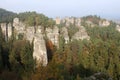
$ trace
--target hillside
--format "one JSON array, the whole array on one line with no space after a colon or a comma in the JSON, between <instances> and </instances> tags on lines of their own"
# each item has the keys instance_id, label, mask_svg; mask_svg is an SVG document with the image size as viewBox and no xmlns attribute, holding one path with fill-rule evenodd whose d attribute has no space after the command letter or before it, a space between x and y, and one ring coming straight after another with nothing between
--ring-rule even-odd
<instances>
[{"instance_id":1,"label":"hillside","mask_svg":"<svg viewBox=\"0 0 120 80\"><path fill-rule=\"evenodd\" d=\"M1 9L1 13L2 19L1 17L0 28L0 79L3 80L120 80L120 29L120 25L106 19L103 19L97 16L92 16L92 15L79 18L80 17L66 17L61 19L58 17L54 20L42 14L35 12L25 12L17 14L12 12ZM10 14L6 16L2 16L2 15L6 15L3 13Z\"/></svg>"},{"instance_id":2,"label":"hillside","mask_svg":"<svg viewBox=\"0 0 120 80\"><path fill-rule=\"evenodd\" d=\"M10 11L8 11L4 9L0 8L0 23L3 22L12 22L13 18L14 18L18 15L17 14Z\"/></svg>"}]
</instances>

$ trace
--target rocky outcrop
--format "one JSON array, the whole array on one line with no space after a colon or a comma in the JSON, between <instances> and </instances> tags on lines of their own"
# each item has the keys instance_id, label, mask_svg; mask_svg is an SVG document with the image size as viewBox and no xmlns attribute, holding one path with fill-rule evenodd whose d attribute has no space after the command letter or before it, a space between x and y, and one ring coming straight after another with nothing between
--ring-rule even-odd
<instances>
[{"instance_id":1,"label":"rocky outcrop","mask_svg":"<svg viewBox=\"0 0 120 80\"><path fill-rule=\"evenodd\" d=\"M11 38L12 34L12 24L10 22L8 25L8 39Z\"/></svg>"},{"instance_id":2,"label":"rocky outcrop","mask_svg":"<svg viewBox=\"0 0 120 80\"><path fill-rule=\"evenodd\" d=\"M2 33L4 34L6 41L10 39L12 35L12 27L11 23L1 23L0 26L1 24Z\"/></svg>"},{"instance_id":3,"label":"rocky outcrop","mask_svg":"<svg viewBox=\"0 0 120 80\"><path fill-rule=\"evenodd\" d=\"M48 39L52 41L53 44L59 48L59 29L56 25L53 29L49 28L46 28L46 32Z\"/></svg>"},{"instance_id":4,"label":"rocky outcrop","mask_svg":"<svg viewBox=\"0 0 120 80\"><path fill-rule=\"evenodd\" d=\"M75 33L72 37L72 40L75 40L73 39L77 40L81 40L85 39L89 40L90 38L87 33L84 27L82 26L80 26L78 27L79 31Z\"/></svg>"},{"instance_id":5,"label":"rocky outcrop","mask_svg":"<svg viewBox=\"0 0 120 80\"><path fill-rule=\"evenodd\" d=\"M107 20L104 20L99 22L99 26L104 27L108 27L110 24L111 23Z\"/></svg>"},{"instance_id":6,"label":"rocky outcrop","mask_svg":"<svg viewBox=\"0 0 120 80\"><path fill-rule=\"evenodd\" d=\"M13 21L13 26L16 31L16 33L20 34L18 33L24 33L25 29L25 24L23 24L23 23L19 21L19 18L15 18Z\"/></svg>"},{"instance_id":7,"label":"rocky outcrop","mask_svg":"<svg viewBox=\"0 0 120 80\"><path fill-rule=\"evenodd\" d=\"M61 21L59 17L57 17L56 20L55 18L56 24L60 24Z\"/></svg>"},{"instance_id":8,"label":"rocky outcrop","mask_svg":"<svg viewBox=\"0 0 120 80\"><path fill-rule=\"evenodd\" d=\"M63 37L65 41L65 43L66 45L69 41L68 31L66 27L63 27L61 30L61 34Z\"/></svg>"},{"instance_id":9,"label":"rocky outcrop","mask_svg":"<svg viewBox=\"0 0 120 80\"><path fill-rule=\"evenodd\" d=\"M33 56L37 61L37 63L42 63L44 66L47 65L48 61L47 55L47 51L45 42L44 37L47 37L52 43L53 44L58 48L59 48L59 36L62 36L64 38L65 42L66 45L69 41L68 31L67 26L60 29L56 26L55 26L52 28L49 27L44 31L42 26L27 26L23 23L20 20L19 22L19 18L15 18L13 21L13 26L10 22L9 24L3 23L1 25L2 31L5 36L6 36L6 40L8 36L10 38L12 34L12 29L14 26L14 32L16 39L19 39L19 35L21 34L23 35L23 39L25 39L31 42L29 43L32 43L33 41L34 47L33 46L34 50L33 48L34 52L33 50ZM70 18L66 18L65 21L66 19L65 23L66 21L66 25L74 24L75 22L75 24L79 29L79 31L75 33L73 37L72 36L72 40L75 39L79 40L80 38L81 40L85 39L89 40L89 36L87 34L87 32L86 32L84 27L83 26L79 26L81 25L80 22L81 24L81 19L77 18L78 19Z\"/></svg>"},{"instance_id":10,"label":"rocky outcrop","mask_svg":"<svg viewBox=\"0 0 120 80\"><path fill-rule=\"evenodd\" d=\"M37 28L35 33L35 27L33 26L25 26L21 21L20 23L19 18L15 18L13 21L13 26L15 30L16 37L18 40L18 35L20 34L24 34L24 39L31 41L29 42L32 43L32 40L34 45L33 50L33 55L34 59L36 59L38 65L40 63L44 66L46 66L48 62L47 57L47 53L45 41L43 37L44 35L43 36L41 26L37 26L36 28Z\"/></svg>"},{"instance_id":11,"label":"rocky outcrop","mask_svg":"<svg viewBox=\"0 0 120 80\"><path fill-rule=\"evenodd\" d=\"M19 21L19 18L15 18L13 21L14 33L17 40L19 35L20 34L24 34L25 32L25 24L23 24L23 23Z\"/></svg>"},{"instance_id":12,"label":"rocky outcrop","mask_svg":"<svg viewBox=\"0 0 120 80\"><path fill-rule=\"evenodd\" d=\"M120 25L116 25L116 30L120 32Z\"/></svg>"},{"instance_id":13,"label":"rocky outcrop","mask_svg":"<svg viewBox=\"0 0 120 80\"><path fill-rule=\"evenodd\" d=\"M44 66L46 66L48 62L46 49L45 42L44 38L43 40L43 35L41 34L35 34L34 39L34 49L33 56L36 60L38 64L40 63Z\"/></svg>"},{"instance_id":14,"label":"rocky outcrop","mask_svg":"<svg viewBox=\"0 0 120 80\"><path fill-rule=\"evenodd\" d=\"M1 23L1 26L2 32L6 38L7 34L6 35L7 31L6 29L7 29L6 23Z\"/></svg>"},{"instance_id":15,"label":"rocky outcrop","mask_svg":"<svg viewBox=\"0 0 120 80\"><path fill-rule=\"evenodd\" d=\"M61 19L61 23L65 24L66 27L69 27L71 24L76 26L80 26L81 24L81 18L70 17L66 17L66 18Z\"/></svg>"},{"instance_id":16,"label":"rocky outcrop","mask_svg":"<svg viewBox=\"0 0 120 80\"><path fill-rule=\"evenodd\" d=\"M75 21L75 25L77 26L81 26L81 19L80 18L76 18Z\"/></svg>"},{"instance_id":17,"label":"rocky outcrop","mask_svg":"<svg viewBox=\"0 0 120 80\"><path fill-rule=\"evenodd\" d=\"M25 36L26 40L29 40L30 42L30 44L33 40L34 36L34 31L35 33L34 27L28 27L27 29L26 27Z\"/></svg>"}]
</instances>

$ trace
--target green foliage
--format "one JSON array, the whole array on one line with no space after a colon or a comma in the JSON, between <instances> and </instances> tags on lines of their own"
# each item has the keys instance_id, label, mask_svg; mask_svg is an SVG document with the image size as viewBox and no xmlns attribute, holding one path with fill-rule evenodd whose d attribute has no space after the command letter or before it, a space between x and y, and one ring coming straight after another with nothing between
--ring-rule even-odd
<instances>
[{"instance_id":1,"label":"green foliage","mask_svg":"<svg viewBox=\"0 0 120 80\"><path fill-rule=\"evenodd\" d=\"M12 22L13 21L13 17L14 19L17 15L18 14L8 11L5 10L0 8L0 23L3 22Z\"/></svg>"},{"instance_id":2,"label":"green foliage","mask_svg":"<svg viewBox=\"0 0 120 80\"><path fill-rule=\"evenodd\" d=\"M68 34L71 41L72 36L79 30L76 26L75 26L71 24L68 28Z\"/></svg>"},{"instance_id":3,"label":"green foliage","mask_svg":"<svg viewBox=\"0 0 120 80\"><path fill-rule=\"evenodd\" d=\"M91 38L92 43L90 45L92 44L93 45L92 48L89 49L91 49L90 54L92 53L95 53L92 55L90 55L90 59L92 59L93 57L94 60L91 65L92 66L94 67L95 71L104 72L108 74L115 80L118 80L120 77L117 76L119 76L119 72L117 70L119 69L118 65L120 60L119 56L120 56L119 52L120 38L120 34L119 32L115 30L114 26L110 25L109 27L101 27L103 28L97 27L91 28L87 28L88 33Z\"/></svg>"},{"instance_id":4,"label":"green foliage","mask_svg":"<svg viewBox=\"0 0 120 80\"><path fill-rule=\"evenodd\" d=\"M24 36L24 34L20 33L18 36L18 40L23 40Z\"/></svg>"},{"instance_id":5,"label":"green foliage","mask_svg":"<svg viewBox=\"0 0 120 80\"><path fill-rule=\"evenodd\" d=\"M102 27L98 26L99 23L100 18L96 16L89 16L84 18L83 19L83 24L81 25L86 25L86 29L90 37L90 41L84 40L74 40L65 45L65 39L61 36L59 37L59 41L60 45L58 50L54 49L54 46L50 40L46 41L47 52L51 54L48 55L50 59L49 63L45 66L40 65L40 66L36 68L34 67L35 63L34 59L33 58L33 43L30 44L28 41L24 40L22 34L19 35L19 40L10 40L9 42L5 42L1 29L0 30L0 63L4 63L5 60L5 65L1 64L0 65L0 79L7 80L12 79L11 76L13 76L13 79L18 80L82 80L87 79L89 80L91 75L97 77L96 79L99 79L108 80L109 77L113 79L114 80L120 80L120 34L115 28L116 24L115 24L111 22L110 26L106 27ZM55 24L53 20L49 18L42 14L39 14L35 12L26 12L24 13L20 13L19 16L20 20L21 20L30 26L35 26L42 25L45 29L46 27L50 27L52 28L54 24ZM70 25L70 27L68 27L68 31L70 38L71 40L71 38L78 29L73 25ZM89 20L96 24L97 26L92 28L88 26L84 21ZM97 73L102 73L105 75L93 75ZM62 24L58 26L61 28L65 24ZM11 66L9 64L7 63L11 63ZM9 67L10 73L8 70ZM4 20L0 19L3 21L6 21ZM10 68L10 66L11 67L11 71Z\"/></svg>"},{"instance_id":6,"label":"green foliage","mask_svg":"<svg viewBox=\"0 0 120 80\"><path fill-rule=\"evenodd\" d=\"M59 36L59 50L62 51L64 50L65 42L64 38L62 37L64 36Z\"/></svg>"},{"instance_id":7,"label":"green foliage","mask_svg":"<svg viewBox=\"0 0 120 80\"><path fill-rule=\"evenodd\" d=\"M1 56L2 52L2 44L3 40L2 39L3 37L1 27L0 28L0 63L2 63L2 54ZM0 71L2 67L2 64L0 64Z\"/></svg>"},{"instance_id":8,"label":"green foliage","mask_svg":"<svg viewBox=\"0 0 120 80\"><path fill-rule=\"evenodd\" d=\"M29 45L31 44L27 41L21 40L17 41L16 40L13 44L13 45L10 56L10 62L14 64L16 63L14 62L19 63L20 63L21 66L25 65L24 66L24 68L28 66L31 68L30 65L32 65L33 61L32 52L33 54L33 49L32 45ZM23 65L21 65L22 62ZM27 67L26 69L28 69Z\"/></svg>"},{"instance_id":9,"label":"green foliage","mask_svg":"<svg viewBox=\"0 0 120 80\"><path fill-rule=\"evenodd\" d=\"M83 17L82 20L85 21L90 21L97 25L99 25L99 20L100 22L101 18L95 15L94 16L90 15L89 16Z\"/></svg>"},{"instance_id":10,"label":"green foliage","mask_svg":"<svg viewBox=\"0 0 120 80\"><path fill-rule=\"evenodd\" d=\"M36 26L40 25L44 27L44 28L49 27L53 27L54 24L55 26L55 21L54 23L53 19L49 18L42 14L39 14L35 12L26 12L22 13L18 13L20 14L18 15L21 21L25 22L28 26Z\"/></svg>"}]
</instances>

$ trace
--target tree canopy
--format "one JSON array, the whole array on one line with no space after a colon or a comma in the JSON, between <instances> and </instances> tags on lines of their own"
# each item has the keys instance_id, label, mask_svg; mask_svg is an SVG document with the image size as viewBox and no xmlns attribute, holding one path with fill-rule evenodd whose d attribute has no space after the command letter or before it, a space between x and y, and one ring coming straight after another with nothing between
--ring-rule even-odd
<instances>
[{"instance_id":1,"label":"tree canopy","mask_svg":"<svg viewBox=\"0 0 120 80\"><path fill-rule=\"evenodd\" d=\"M10 11L5 10L1 8L0 9L0 23L3 22L12 22L13 21L13 17L14 19L17 15L17 14Z\"/></svg>"}]
</instances>

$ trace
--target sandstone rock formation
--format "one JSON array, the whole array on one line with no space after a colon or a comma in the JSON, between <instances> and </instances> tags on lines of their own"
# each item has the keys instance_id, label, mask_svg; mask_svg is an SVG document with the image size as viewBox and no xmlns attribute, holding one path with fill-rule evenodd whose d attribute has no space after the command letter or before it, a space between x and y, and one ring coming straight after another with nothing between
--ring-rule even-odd
<instances>
[{"instance_id":1,"label":"sandstone rock formation","mask_svg":"<svg viewBox=\"0 0 120 80\"><path fill-rule=\"evenodd\" d=\"M66 27L70 26L71 24L76 26L80 26L81 24L81 18L70 17L66 17L62 19L61 22L65 24Z\"/></svg>"},{"instance_id":2,"label":"sandstone rock formation","mask_svg":"<svg viewBox=\"0 0 120 80\"><path fill-rule=\"evenodd\" d=\"M19 18L15 18L13 21L13 26L11 23L7 24L5 23L1 23L1 26L3 34L6 36L6 41L8 36L10 38L12 34L12 29L14 26L14 33L17 40L19 36L19 34L22 34L23 35L23 39L29 40L31 44L33 41L34 47L33 46L34 50L33 48L34 52L33 50L33 56L37 61L37 63L42 63L44 66L47 65L48 61L47 56L47 51L45 42L44 37L48 36L46 37L50 40L51 40L52 43L58 48L59 48L59 36L63 36L64 40L65 40L65 44L67 44L69 41L68 31L67 26L71 24L72 24L76 23L75 24L79 29L79 31L75 33L73 37L72 36L72 40L75 39L80 40L81 38L81 40L85 39L89 40L90 37L88 36L86 31L84 27L82 26L81 25L81 19L79 18L75 18L77 19L70 17L72 18L65 18L66 26L62 28L59 30L60 29L56 26L55 26L52 28L48 27L43 33L43 27L41 26L27 26L23 23L20 20L19 22ZM58 20L58 24L62 21Z\"/></svg>"},{"instance_id":3,"label":"sandstone rock formation","mask_svg":"<svg viewBox=\"0 0 120 80\"><path fill-rule=\"evenodd\" d=\"M33 40L34 36L34 31L35 33L34 27L28 27L27 29L26 27L25 36L26 40L29 40L30 42L30 44Z\"/></svg>"},{"instance_id":4,"label":"sandstone rock formation","mask_svg":"<svg viewBox=\"0 0 120 80\"><path fill-rule=\"evenodd\" d=\"M19 18L15 18L13 21L14 32L15 34L16 39L18 39L18 35L20 34L24 34L25 32L25 24L23 24L23 23L19 21Z\"/></svg>"},{"instance_id":5,"label":"sandstone rock formation","mask_svg":"<svg viewBox=\"0 0 120 80\"><path fill-rule=\"evenodd\" d=\"M116 30L120 32L120 25L116 25Z\"/></svg>"},{"instance_id":6,"label":"sandstone rock formation","mask_svg":"<svg viewBox=\"0 0 120 80\"><path fill-rule=\"evenodd\" d=\"M43 37L44 35L42 33L41 26L38 26L35 34L35 30L34 26L30 27L27 26L23 23L19 21L19 18L15 18L13 21L14 33L17 40L19 35L19 34L23 34L24 38L25 39L30 41L30 44L33 40L34 48L33 56L37 61L37 63L40 63L44 65L44 66L47 65L48 61L47 58L47 54L45 41ZM2 31L6 38L7 40L7 37L11 37L12 33L12 26L9 22L8 26L6 23L2 23L1 25Z\"/></svg>"},{"instance_id":7,"label":"sandstone rock formation","mask_svg":"<svg viewBox=\"0 0 120 80\"><path fill-rule=\"evenodd\" d=\"M33 56L37 61L38 65L40 63L44 65L42 66L46 66L48 62L46 49L45 42L44 38L43 40L43 35L41 34L35 34L34 39L34 49Z\"/></svg>"},{"instance_id":8,"label":"sandstone rock formation","mask_svg":"<svg viewBox=\"0 0 120 80\"><path fill-rule=\"evenodd\" d=\"M12 27L11 23L1 23L1 25L2 33L3 33L6 40L6 41L10 39L8 38L11 38L12 34Z\"/></svg>"},{"instance_id":9,"label":"sandstone rock formation","mask_svg":"<svg viewBox=\"0 0 120 80\"><path fill-rule=\"evenodd\" d=\"M6 23L1 23L1 26L2 32L6 38L7 34L6 36L7 30L6 31L7 28Z\"/></svg>"},{"instance_id":10,"label":"sandstone rock formation","mask_svg":"<svg viewBox=\"0 0 120 80\"><path fill-rule=\"evenodd\" d=\"M46 32L48 39L52 41L53 44L59 48L59 30L57 26L53 26L55 27L52 29L50 28L46 28Z\"/></svg>"},{"instance_id":11,"label":"sandstone rock formation","mask_svg":"<svg viewBox=\"0 0 120 80\"><path fill-rule=\"evenodd\" d=\"M12 34L12 24L10 22L8 25L8 38L11 38Z\"/></svg>"},{"instance_id":12,"label":"sandstone rock formation","mask_svg":"<svg viewBox=\"0 0 120 80\"><path fill-rule=\"evenodd\" d=\"M104 27L106 27L110 25L110 22L108 20L104 20L99 22L99 26Z\"/></svg>"},{"instance_id":13,"label":"sandstone rock formation","mask_svg":"<svg viewBox=\"0 0 120 80\"><path fill-rule=\"evenodd\" d=\"M75 20L75 24L76 26L80 26L81 24L81 19L80 18L76 18Z\"/></svg>"},{"instance_id":14,"label":"sandstone rock formation","mask_svg":"<svg viewBox=\"0 0 120 80\"><path fill-rule=\"evenodd\" d=\"M60 24L60 18L58 17L55 19L56 23L56 24Z\"/></svg>"},{"instance_id":15,"label":"sandstone rock formation","mask_svg":"<svg viewBox=\"0 0 120 80\"><path fill-rule=\"evenodd\" d=\"M65 40L65 44L67 44L69 41L68 31L66 27L63 27L61 30L61 34Z\"/></svg>"},{"instance_id":16,"label":"sandstone rock formation","mask_svg":"<svg viewBox=\"0 0 120 80\"><path fill-rule=\"evenodd\" d=\"M81 40L85 39L89 40L90 38L87 33L84 27L82 26L77 27L79 28L79 31L75 33L72 37L72 40L76 39L77 40Z\"/></svg>"}]
</instances>

